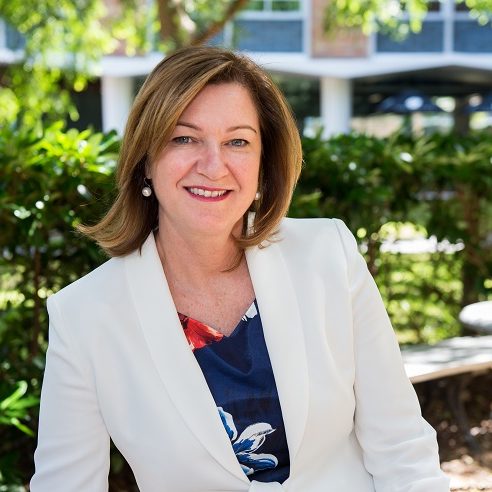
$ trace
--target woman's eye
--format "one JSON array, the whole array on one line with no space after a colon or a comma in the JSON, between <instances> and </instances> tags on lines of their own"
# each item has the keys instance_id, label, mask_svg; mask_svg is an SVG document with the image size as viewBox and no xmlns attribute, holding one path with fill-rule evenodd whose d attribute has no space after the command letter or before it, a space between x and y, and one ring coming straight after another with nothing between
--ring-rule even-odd
<instances>
[{"instance_id":1,"label":"woman's eye","mask_svg":"<svg viewBox=\"0 0 492 492\"><path fill-rule=\"evenodd\" d=\"M232 146L241 147L245 146L249 143L246 140L242 139L234 139L230 141L230 143Z\"/></svg>"},{"instance_id":2,"label":"woman's eye","mask_svg":"<svg viewBox=\"0 0 492 492\"><path fill-rule=\"evenodd\" d=\"M190 143L192 142L192 138L187 136L180 136L172 139L174 143L181 145Z\"/></svg>"}]
</instances>

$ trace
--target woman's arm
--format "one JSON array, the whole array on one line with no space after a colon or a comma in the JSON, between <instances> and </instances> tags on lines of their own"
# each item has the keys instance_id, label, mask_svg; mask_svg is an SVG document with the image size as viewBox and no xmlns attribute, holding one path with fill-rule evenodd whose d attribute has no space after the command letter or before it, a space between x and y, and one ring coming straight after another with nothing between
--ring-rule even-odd
<instances>
[{"instance_id":1,"label":"woman's arm","mask_svg":"<svg viewBox=\"0 0 492 492\"><path fill-rule=\"evenodd\" d=\"M449 492L449 482L440 469L435 431L421 416L418 400L411 384L406 376L397 341L377 287L367 268L365 261L358 251L355 239L342 221L335 220L344 248L347 259L349 283L351 290L356 371L354 388L356 399L355 430L363 450L365 467L373 476L377 492Z\"/></svg>"},{"instance_id":2,"label":"woman's arm","mask_svg":"<svg viewBox=\"0 0 492 492\"><path fill-rule=\"evenodd\" d=\"M57 304L56 296L52 296L48 301L48 310L50 317L49 342L41 399L38 444L35 454L35 472L30 485L31 492L106 492L108 488L109 452L109 437L99 410L93 377L88 364L84 364L79 348L71 337L67 325L68 320L64 320Z\"/></svg>"}]
</instances>

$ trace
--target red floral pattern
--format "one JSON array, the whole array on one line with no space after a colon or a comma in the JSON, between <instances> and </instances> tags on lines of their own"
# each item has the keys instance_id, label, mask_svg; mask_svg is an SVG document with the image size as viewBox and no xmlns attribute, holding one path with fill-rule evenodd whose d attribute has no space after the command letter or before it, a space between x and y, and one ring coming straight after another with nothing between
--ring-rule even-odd
<instances>
[{"instance_id":1,"label":"red floral pattern","mask_svg":"<svg viewBox=\"0 0 492 492\"><path fill-rule=\"evenodd\" d=\"M193 351L201 348L212 343L220 341L224 336L224 335L211 327L182 314L178 313L179 318L183 327L184 333L191 349Z\"/></svg>"}]
</instances>

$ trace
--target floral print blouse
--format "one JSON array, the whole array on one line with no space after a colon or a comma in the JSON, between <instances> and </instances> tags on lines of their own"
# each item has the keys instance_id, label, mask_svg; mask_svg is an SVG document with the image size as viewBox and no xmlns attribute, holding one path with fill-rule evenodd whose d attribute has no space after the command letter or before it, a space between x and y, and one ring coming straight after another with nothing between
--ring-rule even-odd
<instances>
[{"instance_id":1,"label":"floral print blouse","mask_svg":"<svg viewBox=\"0 0 492 492\"><path fill-rule=\"evenodd\" d=\"M230 336L225 336L215 329L189 317L178 313L186 338L201 368L216 404L221 419L239 463L245 473L251 480L282 483L288 478L290 466L288 448L280 405L272 368L263 334L263 329L256 301L255 300Z\"/></svg>"}]
</instances>

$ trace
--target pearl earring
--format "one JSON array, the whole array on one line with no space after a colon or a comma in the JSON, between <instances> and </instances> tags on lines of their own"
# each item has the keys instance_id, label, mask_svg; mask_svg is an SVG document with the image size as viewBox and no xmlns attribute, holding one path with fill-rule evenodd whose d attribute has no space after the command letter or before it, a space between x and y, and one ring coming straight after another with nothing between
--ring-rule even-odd
<instances>
[{"instance_id":1,"label":"pearl earring","mask_svg":"<svg viewBox=\"0 0 492 492\"><path fill-rule=\"evenodd\" d=\"M261 194L258 190L255 195L255 201L258 201L260 199L261 195Z\"/></svg>"},{"instance_id":2,"label":"pearl earring","mask_svg":"<svg viewBox=\"0 0 492 492\"><path fill-rule=\"evenodd\" d=\"M147 178L144 178L144 186L141 191L142 195L147 198L151 196L153 192L151 187L149 182L148 184Z\"/></svg>"}]
</instances>

